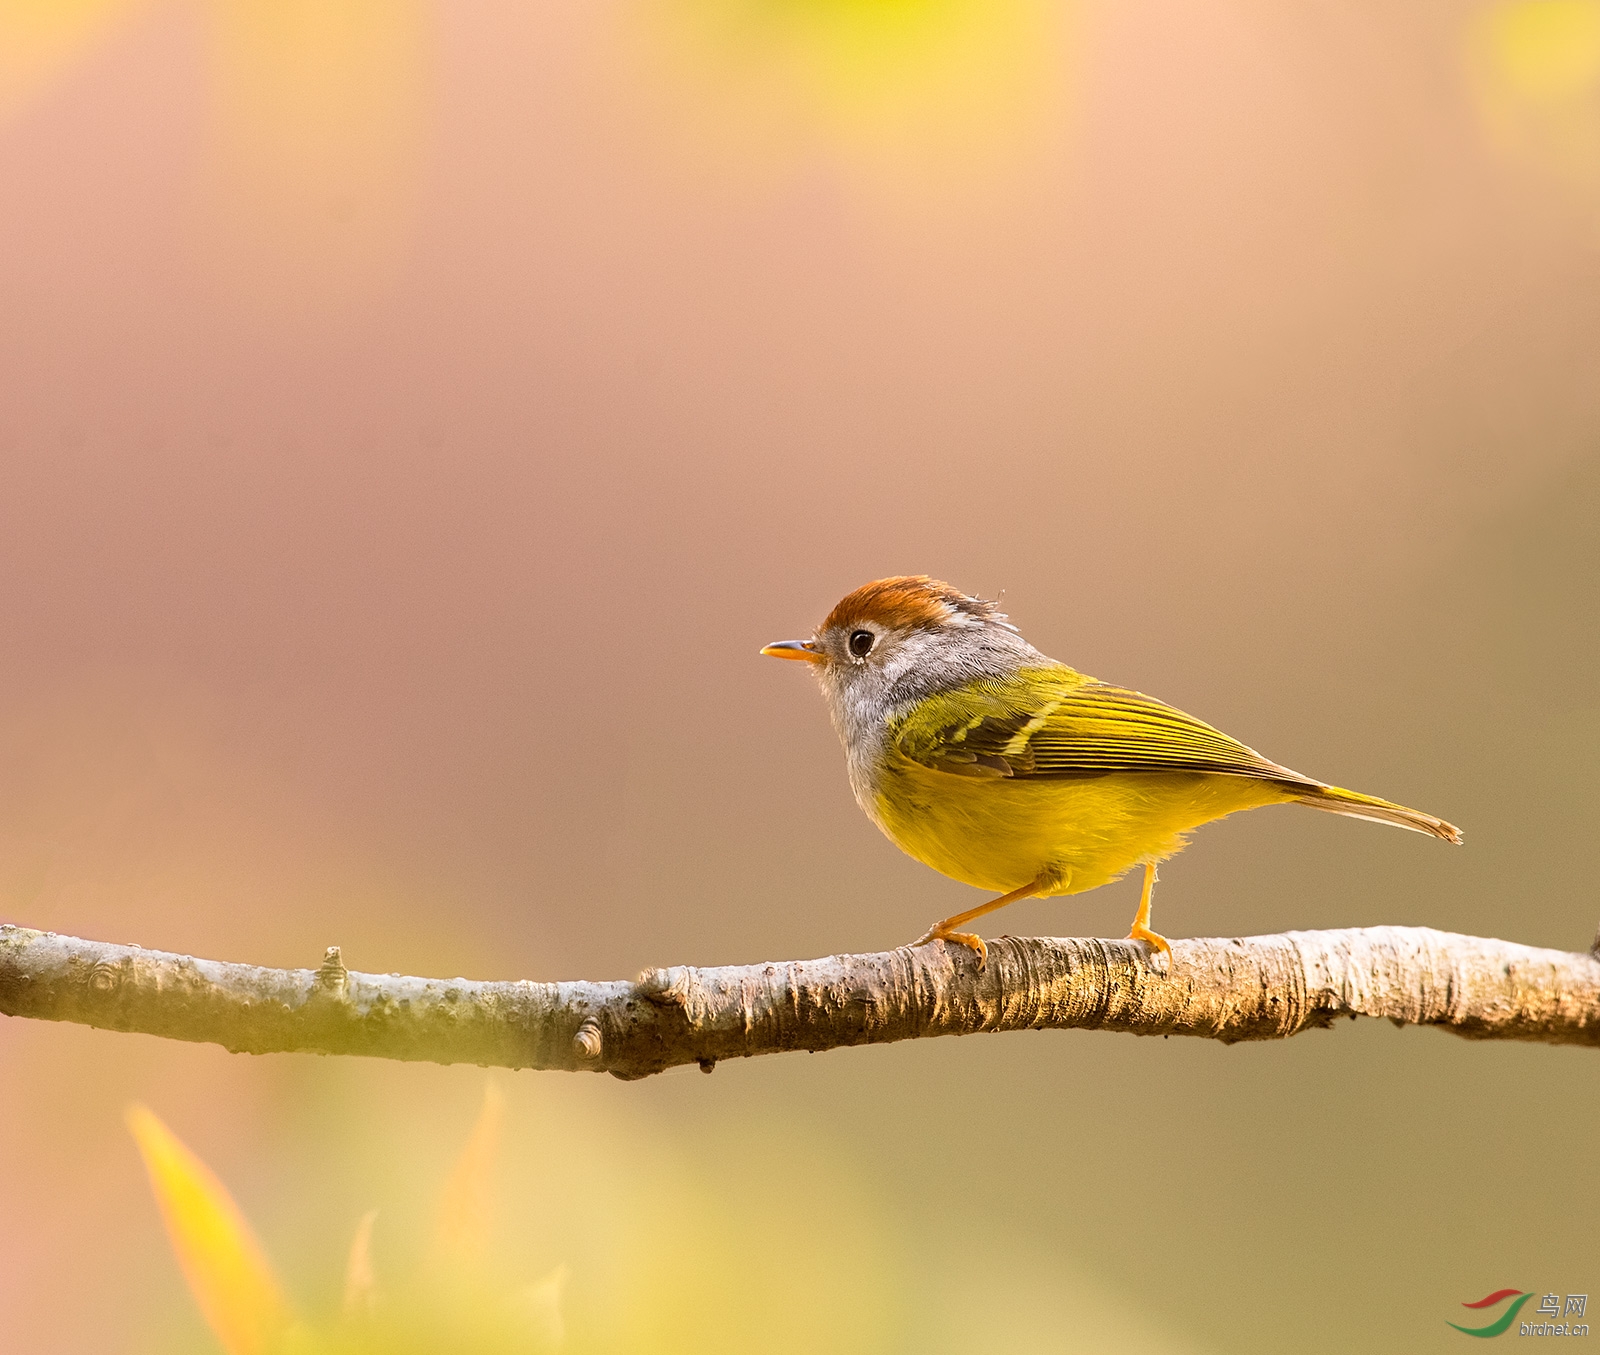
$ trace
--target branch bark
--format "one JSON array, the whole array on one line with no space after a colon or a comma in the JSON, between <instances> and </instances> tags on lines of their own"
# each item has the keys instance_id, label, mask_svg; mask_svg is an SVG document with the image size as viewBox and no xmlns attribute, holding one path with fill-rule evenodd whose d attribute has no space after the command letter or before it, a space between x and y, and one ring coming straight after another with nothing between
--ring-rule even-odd
<instances>
[{"instance_id":1,"label":"branch bark","mask_svg":"<svg viewBox=\"0 0 1600 1355\"><path fill-rule=\"evenodd\" d=\"M319 969L283 970L208 960L0 926L0 1013L217 1044L237 1053L310 1052L490 1066L601 1071L631 1080L693 1062L709 1072L720 1059L950 1035L1024 1029L1093 1029L1238 1041L1283 1038L1359 1015L1443 1028L1464 1037L1600 1046L1600 957L1419 928L1379 927L1226 939L1177 940L1166 972L1154 968L1142 943L1078 938L1003 938L991 941L985 970L965 948L943 946L743 966L649 969L634 982L478 982L350 972L333 946Z\"/></svg>"}]
</instances>

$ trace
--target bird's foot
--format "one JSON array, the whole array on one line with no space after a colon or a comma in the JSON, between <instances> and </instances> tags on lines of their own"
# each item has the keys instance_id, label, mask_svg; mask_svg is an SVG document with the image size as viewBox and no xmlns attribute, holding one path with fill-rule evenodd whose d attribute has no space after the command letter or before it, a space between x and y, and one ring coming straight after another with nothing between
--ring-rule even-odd
<instances>
[{"instance_id":1,"label":"bird's foot","mask_svg":"<svg viewBox=\"0 0 1600 1355\"><path fill-rule=\"evenodd\" d=\"M939 940L955 943L967 947L976 953L980 972L985 968L987 960L987 947L984 939L973 933L948 930L942 922L930 928L925 934L912 944L913 948L923 946Z\"/></svg>"},{"instance_id":2,"label":"bird's foot","mask_svg":"<svg viewBox=\"0 0 1600 1355\"><path fill-rule=\"evenodd\" d=\"M1136 920L1130 931L1128 939L1147 943L1154 952L1165 954L1166 960L1166 968L1170 969L1172 962L1172 948L1170 942L1163 936ZM1152 964L1156 958L1152 955Z\"/></svg>"}]
</instances>

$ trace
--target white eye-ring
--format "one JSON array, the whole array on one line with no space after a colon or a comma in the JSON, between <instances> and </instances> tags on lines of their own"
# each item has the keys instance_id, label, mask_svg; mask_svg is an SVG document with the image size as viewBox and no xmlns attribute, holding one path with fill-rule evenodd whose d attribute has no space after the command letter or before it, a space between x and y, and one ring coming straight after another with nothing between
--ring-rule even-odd
<instances>
[{"instance_id":1,"label":"white eye-ring","mask_svg":"<svg viewBox=\"0 0 1600 1355\"><path fill-rule=\"evenodd\" d=\"M857 629L850 634L847 642L847 646L851 654L859 659L864 659L871 652L876 640L876 636L872 631L865 629Z\"/></svg>"}]
</instances>

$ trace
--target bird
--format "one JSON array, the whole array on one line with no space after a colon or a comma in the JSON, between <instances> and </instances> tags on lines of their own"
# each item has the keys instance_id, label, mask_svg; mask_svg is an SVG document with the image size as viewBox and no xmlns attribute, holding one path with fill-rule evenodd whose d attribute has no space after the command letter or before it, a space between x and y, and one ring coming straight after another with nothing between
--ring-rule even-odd
<instances>
[{"instance_id":1,"label":"bird","mask_svg":"<svg viewBox=\"0 0 1600 1355\"><path fill-rule=\"evenodd\" d=\"M958 928L1021 899L1082 894L1143 867L1143 888L1129 939L1145 943L1171 966L1171 943L1150 925L1157 866L1184 848L1193 829L1238 811L1287 802L1387 824L1461 844L1461 831L1444 820L1384 799L1333 786L1279 765L1198 718L1136 690L1100 681L1044 655L1027 642L995 604L925 575L878 578L843 597L809 639L774 642L761 655L806 662L816 675L843 748L854 798L870 820L906 854L948 876L999 896L933 924L912 946L944 941L972 949L981 970L988 954L983 938Z\"/></svg>"}]
</instances>

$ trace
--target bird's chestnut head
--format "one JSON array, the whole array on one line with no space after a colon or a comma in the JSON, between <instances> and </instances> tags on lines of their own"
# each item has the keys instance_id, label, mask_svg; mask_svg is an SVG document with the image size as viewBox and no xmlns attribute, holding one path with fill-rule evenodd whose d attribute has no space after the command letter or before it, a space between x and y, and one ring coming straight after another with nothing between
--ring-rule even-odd
<instances>
[{"instance_id":1,"label":"bird's chestnut head","mask_svg":"<svg viewBox=\"0 0 1600 1355\"><path fill-rule=\"evenodd\" d=\"M808 661L815 668L841 728L869 715L880 719L899 704L982 677L1003 675L1040 656L1017 633L994 603L972 596L929 576L898 576L870 582L841 599L809 640L777 642L762 649L764 655Z\"/></svg>"}]
</instances>

